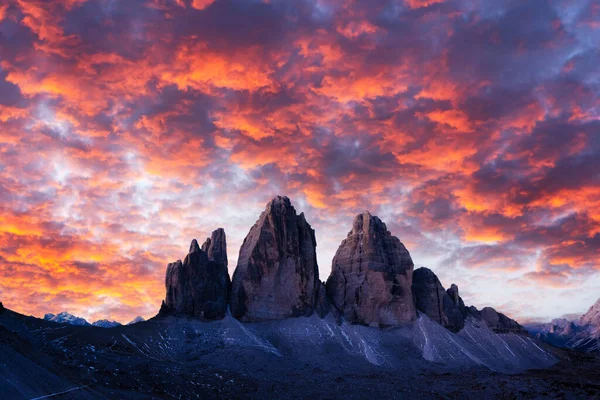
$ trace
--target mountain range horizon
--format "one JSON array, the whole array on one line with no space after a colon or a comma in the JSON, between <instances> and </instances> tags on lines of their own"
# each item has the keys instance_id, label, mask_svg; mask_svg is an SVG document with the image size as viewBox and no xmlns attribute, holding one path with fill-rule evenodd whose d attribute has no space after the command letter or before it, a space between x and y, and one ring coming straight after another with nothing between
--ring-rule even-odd
<instances>
[{"instance_id":1,"label":"mountain range horizon","mask_svg":"<svg viewBox=\"0 0 600 400\"><path fill-rule=\"evenodd\" d=\"M350 230L336 252L328 278L322 282L317 264L315 232L302 212L298 214L288 197L276 195L266 206L243 241L232 277L228 272L227 237L224 228L217 228L202 244L193 238L185 258L166 264L165 295L157 314L146 321L136 319L125 325L103 319L92 324L68 313L46 314L43 320L13 312L0 303L0 373L6 376L0 387L9 398L45 398L65 395L77 399L136 398L143 399L173 397L174 393L183 398L272 398L285 391L292 398L312 398L332 390L308 382L315 373L336 384L334 397L364 399L367 388L379 397L397 398L398 390L407 391L407 398L432 398L451 392L459 397L490 398L524 393L535 398L546 396L550 387L558 389L558 394L589 395L600 394L596 370L600 348L600 298L576 324L557 320L542 326L526 327L490 306L479 309L465 304L455 283L446 289L433 271L425 267L415 268L409 251L380 218L366 211L355 216ZM470 380L488 383L473 386Z\"/></svg>"},{"instance_id":2,"label":"mountain range horizon","mask_svg":"<svg viewBox=\"0 0 600 400\"><path fill-rule=\"evenodd\" d=\"M559 318L563 318L566 316L557 316L550 319L536 319L534 318L522 320L523 323L530 325L536 323L549 322L554 319ZM102 316L93 323L102 323L104 320L108 323L115 322L113 323L125 324L126 321L122 321L118 322L116 318L114 319L110 315ZM273 202L285 201L289 203L290 201L287 196L276 195L267 205L267 209ZM198 247L198 243L196 239L192 239L191 242L190 249L194 246ZM231 275L228 270L224 271L227 275L227 279L231 279L235 272L235 268L234 271ZM370 216L372 215L368 210L366 210L358 214L359 216L364 214ZM142 316L137 315L132 317L126 323L130 323L134 320ZM61 310L60 313L66 313L75 318L74 314L65 310ZM572 313L571 316L580 316L584 314L584 312L580 313ZM222 235L226 235L224 229L219 227L216 231L222 231ZM50 315L49 320L55 315L51 313L44 315L45 320L48 315ZM143 318L149 318L154 316L154 314L150 314ZM227 258L226 249L224 249L225 255L224 253L225 261ZM316 271L318 276L319 269L317 269ZM301 213L302 217L305 214ZM210 241L210 238L206 240ZM177 261L181 263L181 260Z\"/></svg>"},{"instance_id":3,"label":"mountain range horizon","mask_svg":"<svg viewBox=\"0 0 600 400\"><path fill-rule=\"evenodd\" d=\"M189 399L443 399L600 398L600 3L596 0L0 0L0 399L128 400Z\"/></svg>"},{"instance_id":4,"label":"mountain range horizon","mask_svg":"<svg viewBox=\"0 0 600 400\"><path fill-rule=\"evenodd\" d=\"M385 223L366 210L355 216L351 230L341 244L332 262L332 270L326 282L320 279L315 250L317 246L314 232L302 212L298 215L289 197L276 195L269 203L251 228L239 251L240 257L233 274L229 275L226 233L223 228L217 228L201 247L196 239L192 239L186 259L167 264L165 279L166 294L158 313L150 319L163 318L170 315L190 317L209 322L233 316L243 322L262 322L317 314L322 319L331 313L337 322L384 327L412 324L422 313L454 333L461 331L469 317L482 321L495 332L531 333L543 341L563 347L595 350L600 336L600 298L581 318L556 318L543 324L524 322L525 327L488 306L480 310L465 305L455 284L445 289L433 271L424 267L415 268L409 252L399 240L388 231ZM74 325L112 328L123 324L103 318L92 323L66 312L46 314L44 320ZM138 316L126 325L145 320Z\"/></svg>"}]
</instances>

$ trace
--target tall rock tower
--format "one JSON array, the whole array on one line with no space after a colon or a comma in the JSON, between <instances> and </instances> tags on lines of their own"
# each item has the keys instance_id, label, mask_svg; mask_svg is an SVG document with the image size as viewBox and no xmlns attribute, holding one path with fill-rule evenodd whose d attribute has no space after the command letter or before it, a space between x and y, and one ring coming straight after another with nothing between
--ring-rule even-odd
<instances>
[{"instance_id":1,"label":"tall rock tower","mask_svg":"<svg viewBox=\"0 0 600 400\"><path fill-rule=\"evenodd\" d=\"M273 320L310 315L315 308L319 285L315 234L302 213L298 216L288 197L277 196L269 202L256 223L252 226L241 247L237 266L232 279L231 310L233 316L243 321L252 321Z\"/></svg>"},{"instance_id":2,"label":"tall rock tower","mask_svg":"<svg viewBox=\"0 0 600 400\"><path fill-rule=\"evenodd\" d=\"M391 235L386 226L378 217L372 215L367 211L355 217L352 229L339 247L333 261L331 274L327 281L326 288L329 299L348 322L376 326L392 326L414 321L416 316L411 287L414 264L408 251L398 238Z\"/></svg>"},{"instance_id":3,"label":"tall rock tower","mask_svg":"<svg viewBox=\"0 0 600 400\"><path fill-rule=\"evenodd\" d=\"M212 233L211 238L207 239L201 249L195 238L191 243L188 255L184 259L183 263L179 260L168 265L165 279L166 291L166 297L161 308L160 314L188 315L207 320L221 319L225 316L227 309L230 281L227 268L226 237L223 229L219 228Z\"/></svg>"}]
</instances>

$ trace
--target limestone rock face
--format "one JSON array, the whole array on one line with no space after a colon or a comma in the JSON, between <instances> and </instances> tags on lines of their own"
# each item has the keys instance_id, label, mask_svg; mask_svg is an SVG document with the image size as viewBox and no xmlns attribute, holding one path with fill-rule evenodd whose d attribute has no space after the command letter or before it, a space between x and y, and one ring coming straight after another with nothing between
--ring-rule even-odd
<instances>
[{"instance_id":1,"label":"limestone rock face","mask_svg":"<svg viewBox=\"0 0 600 400\"><path fill-rule=\"evenodd\" d=\"M473 306L468 307L468 314L476 319L483 321L490 329L497 333L508 333L527 334L526 329L514 320L501 313L498 313L493 307L485 307L480 311Z\"/></svg>"},{"instance_id":2,"label":"limestone rock face","mask_svg":"<svg viewBox=\"0 0 600 400\"><path fill-rule=\"evenodd\" d=\"M408 251L398 238L391 235L386 226L378 217L372 215L367 211L355 217L352 229L339 247L333 261L331 274L327 281L326 288L329 299L344 318L351 323L379 326L392 326L413 321L416 315L411 289L414 264Z\"/></svg>"},{"instance_id":3,"label":"limestone rock face","mask_svg":"<svg viewBox=\"0 0 600 400\"><path fill-rule=\"evenodd\" d=\"M168 264L165 281L166 287L166 297L161 308L160 314L188 315L205 320L222 319L226 313L230 281L227 268L226 239L224 230L220 228L213 232L211 238L207 239L201 249L195 238L191 243L189 252L182 263L181 260Z\"/></svg>"},{"instance_id":4,"label":"limestone rock face","mask_svg":"<svg viewBox=\"0 0 600 400\"><path fill-rule=\"evenodd\" d=\"M232 279L231 310L233 316L243 321L277 320L292 317L311 315L316 305L319 282L316 254L316 241L314 231L306 220L304 214L297 215L295 209L287 197L278 196L269 202L256 223L252 226L241 247L237 266Z\"/></svg>"},{"instance_id":5,"label":"limestone rock face","mask_svg":"<svg viewBox=\"0 0 600 400\"><path fill-rule=\"evenodd\" d=\"M219 228L212 233L211 238L207 238L203 244L201 249L206 252L209 259L210 260L217 262L227 267L228 263L226 247L226 237L225 232L223 228Z\"/></svg>"},{"instance_id":6,"label":"limestone rock face","mask_svg":"<svg viewBox=\"0 0 600 400\"><path fill-rule=\"evenodd\" d=\"M434 321L454 332L457 332L464 327L464 317L463 313L464 305L459 295L457 286L453 284L447 292L443 287L437 276L430 270L426 268L420 268L414 271L412 287L414 295L416 307L419 311L425 314Z\"/></svg>"},{"instance_id":7,"label":"limestone rock face","mask_svg":"<svg viewBox=\"0 0 600 400\"><path fill-rule=\"evenodd\" d=\"M600 327L600 297L593 306L591 306L589 310L581 317L579 322L581 326L585 326L590 325L594 327Z\"/></svg>"}]
</instances>

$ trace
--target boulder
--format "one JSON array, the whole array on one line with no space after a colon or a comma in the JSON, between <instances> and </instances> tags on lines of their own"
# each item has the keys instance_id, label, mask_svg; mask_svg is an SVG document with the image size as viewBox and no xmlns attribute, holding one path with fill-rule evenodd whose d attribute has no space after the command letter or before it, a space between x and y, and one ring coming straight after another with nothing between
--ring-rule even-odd
<instances>
[{"instance_id":1,"label":"boulder","mask_svg":"<svg viewBox=\"0 0 600 400\"><path fill-rule=\"evenodd\" d=\"M224 318L227 310L227 303L230 285L230 281L227 268L226 239L224 230L220 228L213 232L210 238L200 247L195 239L191 242L189 252L182 263L181 260L168 264L165 281L166 289L166 297L161 308L160 314L188 315L204 320L212 320Z\"/></svg>"},{"instance_id":2,"label":"boulder","mask_svg":"<svg viewBox=\"0 0 600 400\"><path fill-rule=\"evenodd\" d=\"M378 217L372 215L367 211L355 217L352 228L338 249L332 263L332 271L326 283L327 294L334 307L339 311L343 318L351 323L379 326L392 326L410 322L417 319L411 289L414 264L408 251L398 238L391 235L386 226Z\"/></svg>"},{"instance_id":3,"label":"boulder","mask_svg":"<svg viewBox=\"0 0 600 400\"><path fill-rule=\"evenodd\" d=\"M252 226L241 247L237 266L232 279L231 310L233 316L243 321L254 321L273 320L310 315L316 306L319 283L315 233L306 220L304 214L297 215L288 197L277 196L269 202L256 223Z\"/></svg>"},{"instance_id":4,"label":"boulder","mask_svg":"<svg viewBox=\"0 0 600 400\"><path fill-rule=\"evenodd\" d=\"M464 327L464 317L463 313L464 305L459 295L457 286L453 284L447 292L443 287L437 276L429 269L423 267L415 270L413 277L412 289L414 294L416 308L434 321L440 324L453 332L457 332Z\"/></svg>"}]
</instances>

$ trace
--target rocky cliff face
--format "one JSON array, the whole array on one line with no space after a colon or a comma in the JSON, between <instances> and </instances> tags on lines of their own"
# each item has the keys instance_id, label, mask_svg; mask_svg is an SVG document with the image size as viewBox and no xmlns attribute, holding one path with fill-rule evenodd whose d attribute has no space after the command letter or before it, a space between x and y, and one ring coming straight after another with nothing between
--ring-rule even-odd
<instances>
[{"instance_id":1,"label":"rocky cliff face","mask_svg":"<svg viewBox=\"0 0 600 400\"><path fill-rule=\"evenodd\" d=\"M493 307L486 307L479 311L474 306L470 306L467 310L467 315L482 321L491 329L496 333L509 333L526 334L527 330L516 321L501 313L498 313Z\"/></svg>"},{"instance_id":2,"label":"rocky cliff face","mask_svg":"<svg viewBox=\"0 0 600 400\"><path fill-rule=\"evenodd\" d=\"M483 322L496 333L511 333L526 334L525 328L512 319L490 307L485 307L480 311L473 306L466 307L459 294L458 287L452 284L448 291L444 289L436 275L430 270L426 268L420 268L414 271L412 290L414 294L417 309L439 324L454 332L458 332L464 327L466 318L470 317Z\"/></svg>"},{"instance_id":3,"label":"rocky cliff face","mask_svg":"<svg viewBox=\"0 0 600 400\"><path fill-rule=\"evenodd\" d=\"M309 315L313 312L316 304L319 284L318 269L316 257L316 241L314 231L306 220L302 212L299 216L287 197L276 196L267 206L244 240L240 250L237 266L232 279L231 310L233 316L243 321L251 321L272 320Z\"/></svg>"},{"instance_id":4,"label":"rocky cliff face","mask_svg":"<svg viewBox=\"0 0 600 400\"><path fill-rule=\"evenodd\" d=\"M220 228L212 233L211 238L207 239L201 249L195 238L191 243L189 252L182 263L181 260L168 264L165 281L166 287L166 297L161 308L161 314L174 314L194 316L206 320L222 319L226 313L230 281L227 268L226 239L224 230Z\"/></svg>"},{"instance_id":5,"label":"rocky cliff face","mask_svg":"<svg viewBox=\"0 0 600 400\"><path fill-rule=\"evenodd\" d=\"M464 304L458 293L458 287L454 284L446 291L437 277L431 270L422 267L414 271L412 287L415 300L416 308L436 322L456 333L463 328L465 316L463 312L464 308Z\"/></svg>"},{"instance_id":6,"label":"rocky cliff face","mask_svg":"<svg viewBox=\"0 0 600 400\"><path fill-rule=\"evenodd\" d=\"M589 325L600 329L600 297L593 306L592 305L588 311L580 318L579 325L584 326Z\"/></svg>"},{"instance_id":7,"label":"rocky cliff face","mask_svg":"<svg viewBox=\"0 0 600 400\"><path fill-rule=\"evenodd\" d=\"M569 318L558 318L553 320L549 323L535 324L530 324L526 327L530 333L545 342L553 345L559 347L567 348L585 352L600 352L600 298L587 312L578 318L573 316L566 316Z\"/></svg>"},{"instance_id":8,"label":"rocky cliff face","mask_svg":"<svg viewBox=\"0 0 600 400\"><path fill-rule=\"evenodd\" d=\"M384 223L377 217L365 212L355 217L352 229L342 242L333 260L331 274L327 281L327 293L332 303L345 319L352 323L383 326L391 326L413 321L416 315L411 289L413 269L413 263L408 251L398 238L391 235Z\"/></svg>"}]
</instances>

